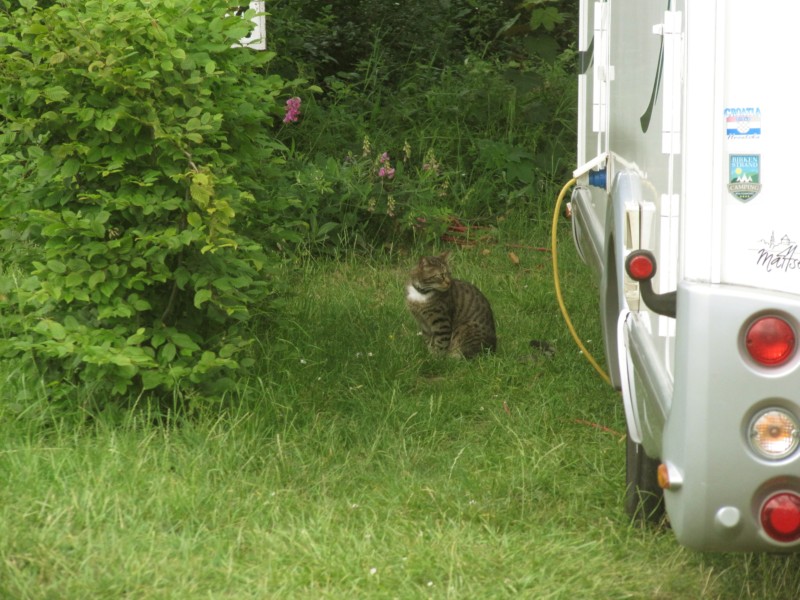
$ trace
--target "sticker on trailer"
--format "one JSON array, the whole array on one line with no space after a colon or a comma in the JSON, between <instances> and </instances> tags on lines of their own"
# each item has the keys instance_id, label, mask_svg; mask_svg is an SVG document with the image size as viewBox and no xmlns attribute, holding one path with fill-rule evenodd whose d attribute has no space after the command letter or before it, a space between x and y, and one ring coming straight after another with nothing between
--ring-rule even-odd
<instances>
[{"instance_id":1,"label":"sticker on trailer","mask_svg":"<svg viewBox=\"0 0 800 600\"><path fill-rule=\"evenodd\" d=\"M727 108L724 112L726 129L726 133L729 139L752 139L760 137L761 133L761 113L760 108Z\"/></svg>"},{"instance_id":2,"label":"sticker on trailer","mask_svg":"<svg viewBox=\"0 0 800 600\"><path fill-rule=\"evenodd\" d=\"M777 237L773 231L768 239L763 239L759 240L760 248L755 248L756 256L756 264L764 269L766 273L781 272L794 272L800 270L800 257L798 257L798 243L787 233Z\"/></svg>"},{"instance_id":3,"label":"sticker on trailer","mask_svg":"<svg viewBox=\"0 0 800 600\"><path fill-rule=\"evenodd\" d=\"M761 190L761 163L759 154L731 154L729 157L729 178L728 189L729 193L739 200L744 201L748 201L755 197Z\"/></svg>"}]
</instances>

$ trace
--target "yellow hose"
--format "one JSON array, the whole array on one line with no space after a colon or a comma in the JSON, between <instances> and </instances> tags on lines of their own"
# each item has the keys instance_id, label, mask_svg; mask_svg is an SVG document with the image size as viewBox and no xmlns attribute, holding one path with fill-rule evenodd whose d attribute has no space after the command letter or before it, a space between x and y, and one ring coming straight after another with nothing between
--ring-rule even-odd
<instances>
[{"instance_id":1,"label":"yellow hose","mask_svg":"<svg viewBox=\"0 0 800 600\"><path fill-rule=\"evenodd\" d=\"M581 341L572 323L564 302L561 290L558 267L557 240L557 227L562 204L568 190L577 182L574 177L564 185L557 199L553 217L551 235L551 249L554 283L556 295L560 310L572 337L583 354L598 373L609 385L613 385L608 375L597 362Z\"/></svg>"}]
</instances>

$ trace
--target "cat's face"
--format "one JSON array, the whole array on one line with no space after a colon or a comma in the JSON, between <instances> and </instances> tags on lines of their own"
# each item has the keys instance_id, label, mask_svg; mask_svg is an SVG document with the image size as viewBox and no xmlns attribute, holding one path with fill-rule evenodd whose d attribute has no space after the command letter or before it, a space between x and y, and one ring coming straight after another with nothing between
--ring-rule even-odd
<instances>
[{"instance_id":1,"label":"cat's face","mask_svg":"<svg viewBox=\"0 0 800 600\"><path fill-rule=\"evenodd\" d=\"M416 267L412 270L411 275L417 286L421 289L427 290L446 291L451 286L451 277L447 261L447 252L439 256L422 257Z\"/></svg>"}]
</instances>

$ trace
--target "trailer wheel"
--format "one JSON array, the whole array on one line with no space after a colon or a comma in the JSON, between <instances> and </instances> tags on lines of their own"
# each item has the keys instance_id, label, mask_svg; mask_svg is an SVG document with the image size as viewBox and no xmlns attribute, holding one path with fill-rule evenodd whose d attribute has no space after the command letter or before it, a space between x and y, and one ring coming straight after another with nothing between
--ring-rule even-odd
<instances>
[{"instance_id":1,"label":"trailer wheel","mask_svg":"<svg viewBox=\"0 0 800 600\"><path fill-rule=\"evenodd\" d=\"M634 522L647 523L661 523L665 515L663 491L658 484L657 475L658 461L648 456L641 445L633 441L628 435L626 445L626 481L625 510Z\"/></svg>"}]
</instances>

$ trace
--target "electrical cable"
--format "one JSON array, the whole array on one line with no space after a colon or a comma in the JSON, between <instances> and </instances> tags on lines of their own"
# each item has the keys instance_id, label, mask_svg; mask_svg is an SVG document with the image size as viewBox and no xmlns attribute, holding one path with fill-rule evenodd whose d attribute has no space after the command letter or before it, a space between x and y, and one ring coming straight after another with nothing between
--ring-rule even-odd
<instances>
[{"instance_id":1,"label":"electrical cable","mask_svg":"<svg viewBox=\"0 0 800 600\"><path fill-rule=\"evenodd\" d=\"M573 325L562 296L558 267L557 240L557 227L562 204L567 191L578 181L574 177L564 185L559 194L557 199L553 217L551 236L551 248L554 284L557 299L561 313L572 336L577 345L583 354L597 372L609 385L613 385L610 378L586 348L580 339Z\"/></svg>"}]
</instances>

